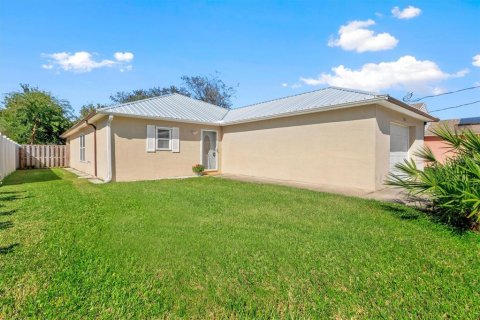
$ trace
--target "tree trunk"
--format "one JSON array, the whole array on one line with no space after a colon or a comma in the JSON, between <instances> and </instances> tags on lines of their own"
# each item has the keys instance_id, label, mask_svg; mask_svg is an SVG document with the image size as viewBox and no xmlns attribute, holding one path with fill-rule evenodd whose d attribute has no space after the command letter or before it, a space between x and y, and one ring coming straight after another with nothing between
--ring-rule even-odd
<instances>
[{"instance_id":1,"label":"tree trunk","mask_svg":"<svg viewBox=\"0 0 480 320\"><path fill-rule=\"evenodd\" d=\"M37 122L34 122L34 125L32 131L30 144L35 144L35 138L37 127Z\"/></svg>"}]
</instances>

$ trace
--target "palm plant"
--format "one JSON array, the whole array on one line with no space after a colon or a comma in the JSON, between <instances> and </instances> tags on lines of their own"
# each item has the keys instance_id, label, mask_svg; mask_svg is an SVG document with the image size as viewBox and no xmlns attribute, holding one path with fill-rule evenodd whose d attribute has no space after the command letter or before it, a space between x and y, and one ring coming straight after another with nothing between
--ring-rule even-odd
<instances>
[{"instance_id":1,"label":"palm plant","mask_svg":"<svg viewBox=\"0 0 480 320\"><path fill-rule=\"evenodd\" d=\"M432 151L427 146L416 152L415 156L425 161L426 165L423 170L417 167L415 161L408 160L395 166L396 171L389 173L386 183L388 185L405 189L410 195L426 197L430 201L432 214L441 220L457 227L480 230L480 136L468 129L460 133L442 125L434 130L434 134L443 139L454 154L443 163L437 161Z\"/></svg>"}]
</instances>

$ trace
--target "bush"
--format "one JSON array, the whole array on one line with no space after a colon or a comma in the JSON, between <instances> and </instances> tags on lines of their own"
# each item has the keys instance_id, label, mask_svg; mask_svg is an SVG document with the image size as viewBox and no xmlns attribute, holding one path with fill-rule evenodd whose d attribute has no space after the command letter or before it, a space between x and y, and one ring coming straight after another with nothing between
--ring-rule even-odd
<instances>
[{"instance_id":1,"label":"bush","mask_svg":"<svg viewBox=\"0 0 480 320\"><path fill-rule=\"evenodd\" d=\"M459 133L443 125L435 130L434 134L443 139L455 154L443 163L438 162L431 150L427 146L415 153L416 156L426 161L426 167L422 170L418 169L413 159L396 165L397 172L390 172L386 184L391 186L403 188L413 196L425 196L431 203L431 213L442 221L460 228L479 230L480 222L480 136L470 130L466 130Z\"/></svg>"},{"instance_id":2,"label":"bush","mask_svg":"<svg viewBox=\"0 0 480 320\"><path fill-rule=\"evenodd\" d=\"M204 172L205 168L204 166L200 164L197 164L192 167L192 171L197 174L200 174Z\"/></svg>"}]
</instances>

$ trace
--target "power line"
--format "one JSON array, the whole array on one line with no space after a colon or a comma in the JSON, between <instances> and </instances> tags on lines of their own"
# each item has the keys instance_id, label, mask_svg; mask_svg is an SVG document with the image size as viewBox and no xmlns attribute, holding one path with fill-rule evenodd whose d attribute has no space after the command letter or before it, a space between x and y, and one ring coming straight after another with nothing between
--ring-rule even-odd
<instances>
[{"instance_id":1,"label":"power line","mask_svg":"<svg viewBox=\"0 0 480 320\"><path fill-rule=\"evenodd\" d=\"M430 111L430 113L437 112L445 110L457 108L470 105L478 103L480 103L480 100L476 100L478 101L475 101L468 103L463 104L455 106L448 107L434 110Z\"/></svg>"},{"instance_id":2,"label":"power line","mask_svg":"<svg viewBox=\"0 0 480 320\"><path fill-rule=\"evenodd\" d=\"M453 91L451 91L435 95L429 95L419 98L412 100L411 99L413 95L413 92L408 93L403 99L404 102L416 102L420 101L424 99L436 97L446 95L452 94L460 92L469 90L476 89L480 88L480 84L476 86L470 87L457 90Z\"/></svg>"}]
</instances>

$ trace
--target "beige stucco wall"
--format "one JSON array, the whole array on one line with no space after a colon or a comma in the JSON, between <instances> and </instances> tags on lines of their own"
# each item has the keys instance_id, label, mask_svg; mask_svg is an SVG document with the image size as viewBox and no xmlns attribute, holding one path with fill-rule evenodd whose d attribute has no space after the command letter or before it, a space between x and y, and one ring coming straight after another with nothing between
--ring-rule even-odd
<instances>
[{"instance_id":1,"label":"beige stucco wall","mask_svg":"<svg viewBox=\"0 0 480 320\"><path fill-rule=\"evenodd\" d=\"M376 117L376 105L360 107L316 113L235 125L223 127L222 149L222 172L232 174L238 174L276 179L300 181L301 182L370 190L375 189L375 162L376 148L375 143Z\"/></svg>"},{"instance_id":2,"label":"beige stucco wall","mask_svg":"<svg viewBox=\"0 0 480 320\"><path fill-rule=\"evenodd\" d=\"M409 127L410 146L409 149L409 157L415 161L418 167L423 168L423 161L415 157L413 153L424 145L424 122L407 116L398 112L386 108L381 106L376 106L376 132L375 136L376 142L376 158L375 181L375 186L377 190L385 187L384 183L390 169L390 125L392 122L400 125Z\"/></svg>"},{"instance_id":3,"label":"beige stucco wall","mask_svg":"<svg viewBox=\"0 0 480 320\"><path fill-rule=\"evenodd\" d=\"M149 180L175 177L192 176L192 166L200 162L201 129L218 130L219 169L221 169L222 162L221 157L222 150L221 137L221 128L213 126L143 119L121 117L115 116L111 124L112 128L113 142L112 146L113 152L113 180L118 181ZM167 127L178 127L180 136L180 152L176 153L169 151L158 151L150 153L146 151L146 125L151 125Z\"/></svg>"},{"instance_id":4,"label":"beige stucco wall","mask_svg":"<svg viewBox=\"0 0 480 320\"><path fill-rule=\"evenodd\" d=\"M93 175L95 174L94 165L94 130L90 125L69 136L67 142L70 147L70 167L89 174ZM107 177L106 155L107 157L106 146L106 119L104 118L95 123L97 130L97 176L103 179ZM80 140L79 138L81 134L85 135L85 161L80 161Z\"/></svg>"}]
</instances>

